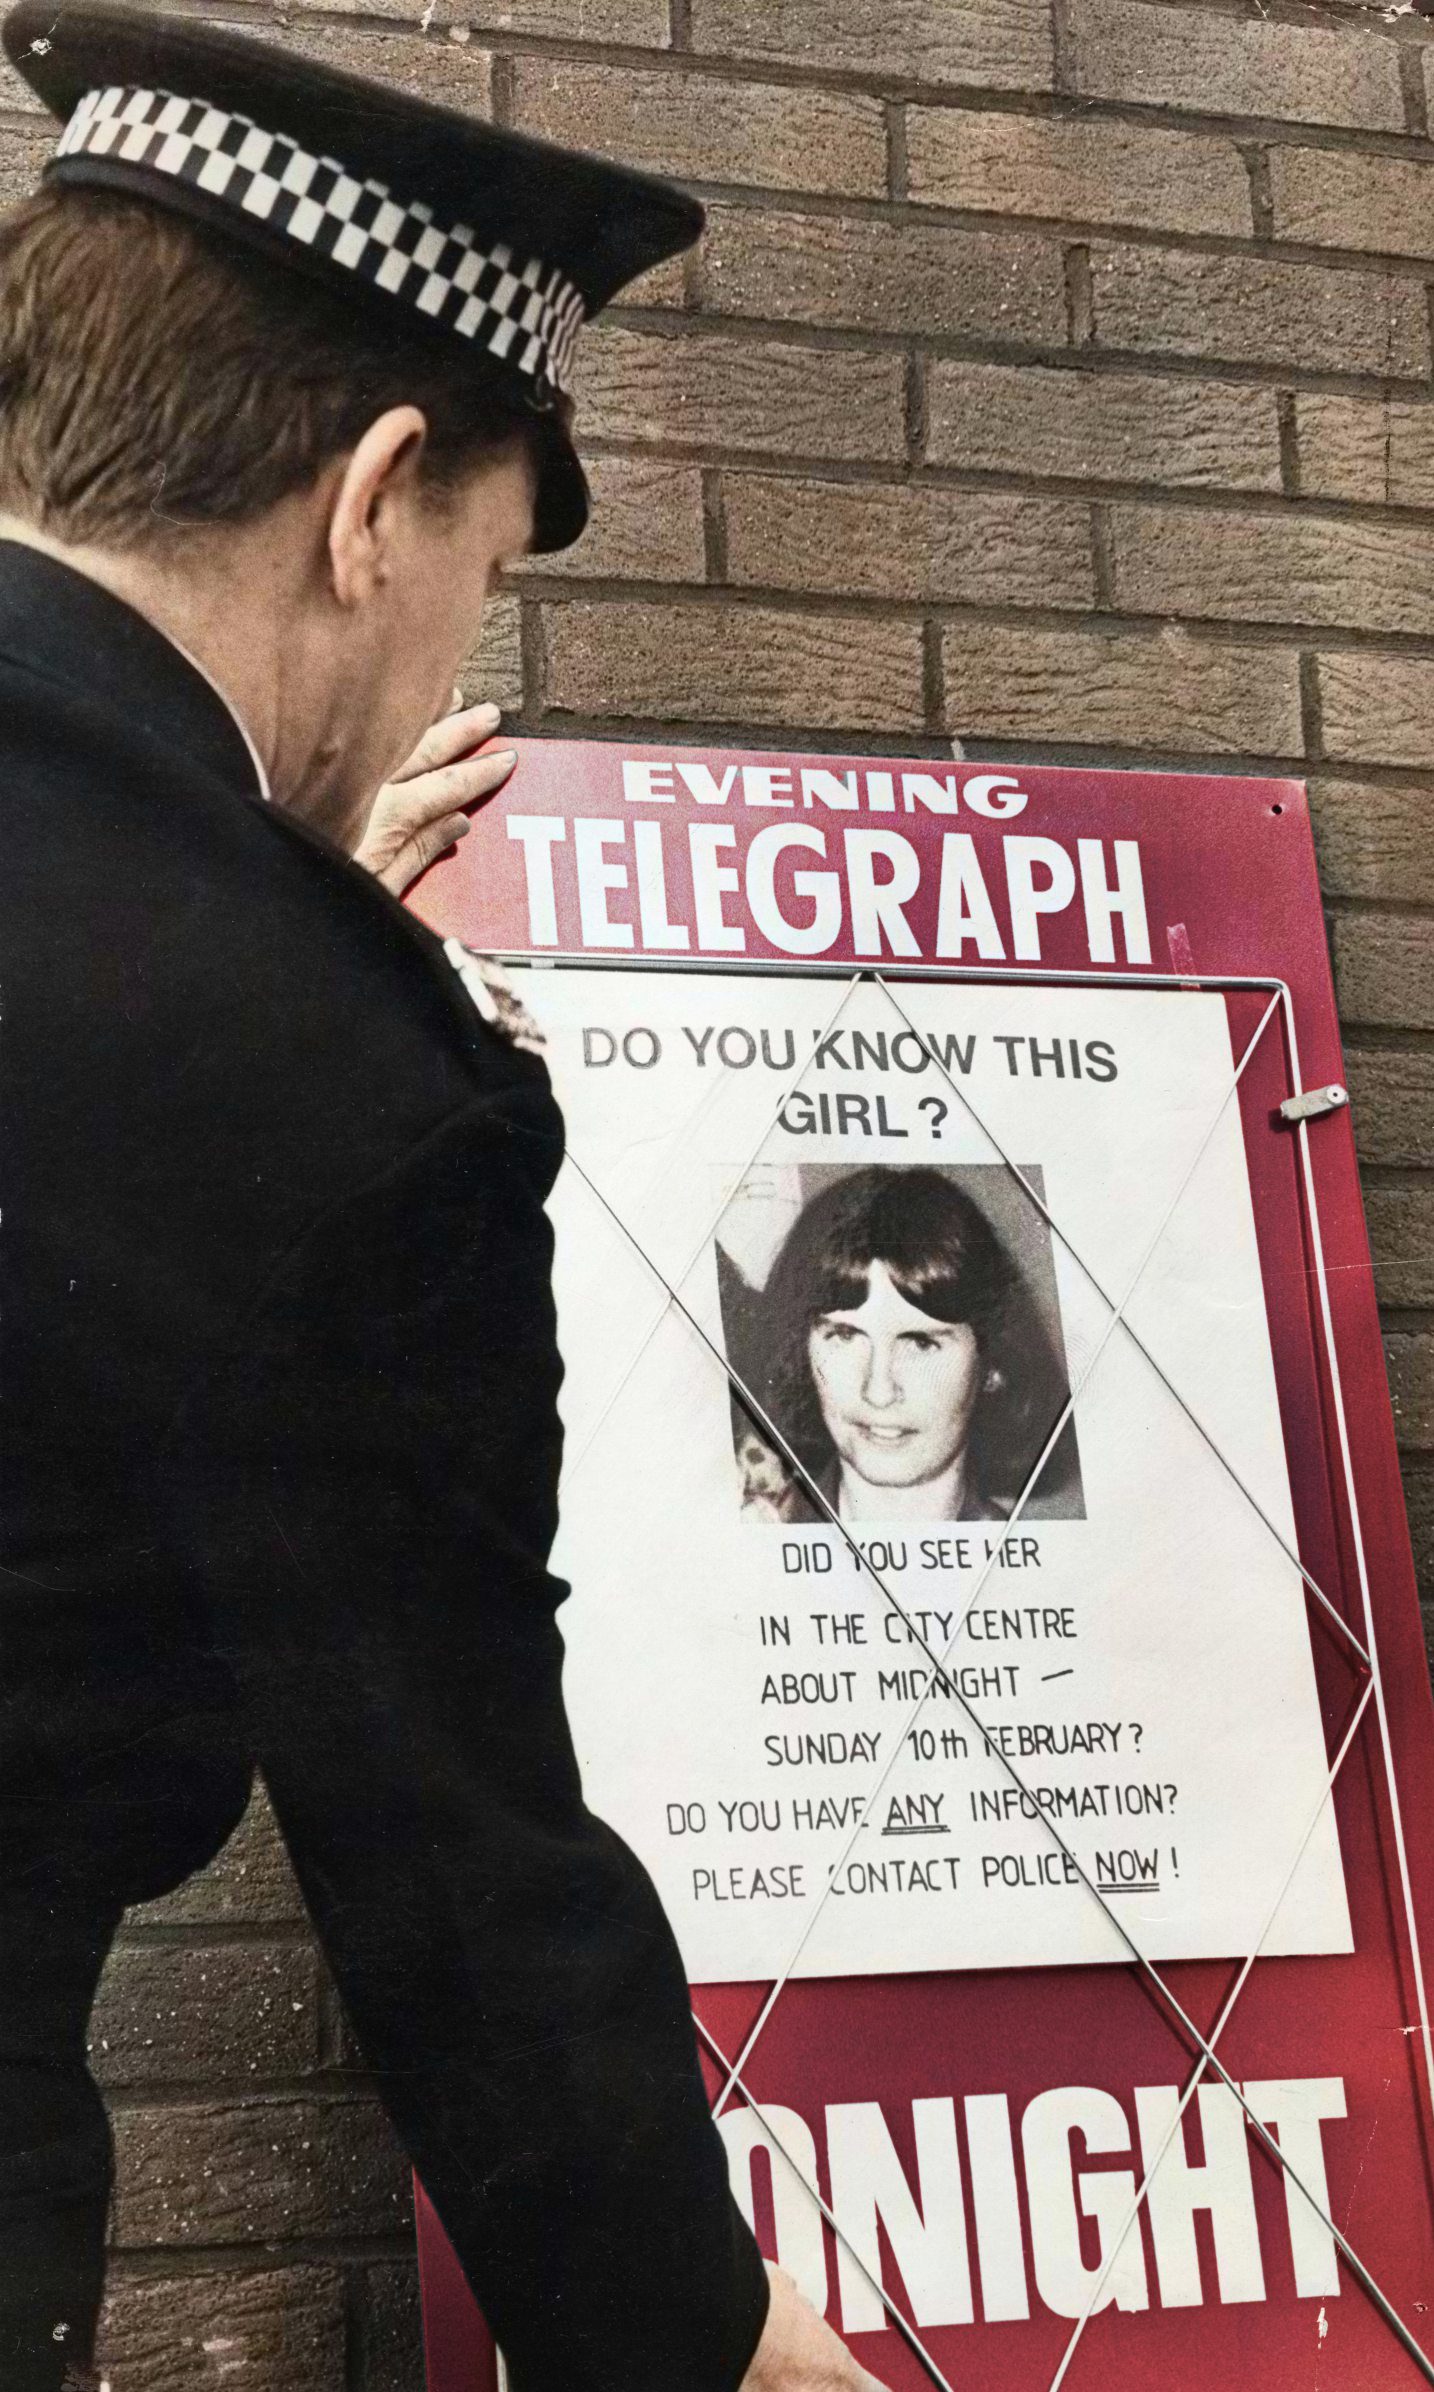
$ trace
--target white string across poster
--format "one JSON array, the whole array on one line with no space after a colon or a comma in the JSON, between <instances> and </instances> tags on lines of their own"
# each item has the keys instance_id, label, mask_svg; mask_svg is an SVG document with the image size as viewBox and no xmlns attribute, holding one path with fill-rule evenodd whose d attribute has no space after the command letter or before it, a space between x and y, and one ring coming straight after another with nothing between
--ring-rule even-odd
<instances>
[{"instance_id":1,"label":"white string across poster","mask_svg":"<svg viewBox=\"0 0 1434 2392\"><path fill-rule=\"evenodd\" d=\"M1054 1420L1026 1483L1004 1516L1005 1528L1016 1528L1070 1419L1080 1421L1080 1406L1100 1360L1113 1340L1126 1340L1197 1436L1214 1465L1231 1485L1261 1532L1281 1554L1317 1609L1349 1652L1363 1685L1333 1761L1323 1761L1313 1803L1292 1844L1283 1847L1283 1859L1274 1868L1274 1897L1267 1899L1259 1929L1242 1947L1247 1952L1230 1997L1205 2037L1173 1995L1130 1926L1130 1910L1122 1914L1111 1897L1116 1887L1102 1888L1048 1812L1041 1810L1032 1786L1002 1751L993 1751L994 1765L1010 1780L1033 1822L1062 1854L1072 1873L1124 1950L1164 1999L1198 2060L1161 2141L1158 2154L1140 2182L1141 2188L1076 2325L1050 2392L1064 2384L1088 2319L1105 2298L1108 2278L1118 2265L1118 2255L1144 2203L1161 2160L1179 2132L1188 2107L1199 2094L1199 2087L1212 2080L1245 2114L1247 2129L1287 2178L1427 2380L1434 2380L1433 2368L1394 2307L1319 2201L1319 2191L1304 2181L1257 2111L1257 2101L1249 2097L1228 2073L1216 2048L1252 1969L1271 1943L1278 1917L1313 1843L1329 1830L1329 1804L1333 1784L1360 1731L1375 1687L1367 1682L1367 1649L1294 1549L1293 1523L1275 1516L1279 1506L1269 1500L1269 1487L1255 1488L1222 1446L1144 1336L1131 1323L1132 1301L1239 1088L1240 1079L1281 1004L1281 990L1274 988L1233 1074L1227 1074L1219 1102L1186 1157L1183 1175L1144 1240L1137 1267L1124 1284L1120 1300L1109 1291L1103 1276L1083 1255L1072 1231L1050 1207L1035 1180L1010 1155L967 1094L967 1086L951 1070L936 1044L931 1084L944 1084L969 1117L983 1149L1007 1173L1051 1233L1053 1242L1087 1281L1107 1318L1092 1340L1083 1345L1081 1371L1073 1371L1073 1385L1062 1415ZM608 1370L608 1390L580 1430L575 1456L570 1459L570 1492L600 1448L603 1431L667 1323L677 1319L722 1369L738 1408L763 1432L769 1446L788 1466L791 1477L800 1482L807 1474L801 1456L787 1444L782 1425L761 1402L761 1392L753 1389L727 1356L720 1299L711 1302L711 1289L700 1289L701 1266L730 1203L730 1184L721 1185L716 1206L709 1201L700 1238L666 1268L651 1249L653 1242L623 1215L607 1186L583 1159L582 1127L575 1127L570 1148L571 1173L585 1185L662 1293L656 1312L650 1309L633 1353L626 1356L614 1386ZM760 2120L762 2108L747 2090L747 2068L772 2012L829 1904L838 1869L868 1829L875 1803L903 1755L905 1738L916 1732L919 1719L932 1701L958 1647L966 1619L972 1615L996 1562L996 1554L975 1577L959 1627L950 1639L932 1639L821 1487L809 1481L803 1486L810 1517L826 1522L846 1545L864 1586L870 1586L905 1630L912 1646L932 1667L905 1716L882 1771L872 1779L835 1864L803 1921L801 1933L784 1964L771 1977L771 1990L739 2053L724 2056L708 2028L701 2026L701 2035L724 2075L717 2111L727 2104L730 2093L739 2093ZM739 1185L772 1144L773 1122L789 1130L791 1093L799 1093L810 1075L806 1066L781 1088L776 1106L768 1099L755 1139L737 1147L737 1155L745 1155L734 1179ZM919 2333L878 2281L873 2283L879 2300L918 2355L932 2383L947 2385L942 2371L921 2340ZM911 1041L922 1041L922 1026L912 1012L912 993L908 989L906 1005L886 981L873 979ZM725 1073L725 1081L709 1081L701 1092L699 1133L721 1115L723 1089L734 1075ZM844 990L837 1009L826 1017L826 1026L815 1026L816 1052L821 1052L821 1041L831 1041L834 1024L849 1018L852 993L860 987L856 977ZM960 1689L942 1689L958 1708L965 1708L979 1737L991 1746L991 1722L981 1719ZM806 2187L829 2224L843 2238L843 2229L813 2183ZM669 1211L673 1182L663 1182L663 1198ZM863 2253L856 2253L854 2263L872 2275ZM730 1129L723 1124L722 1134L730 1141ZM711 1177L704 1182L711 1198ZM692 1114L684 1127L692 1131ZM773 2149L781 2142L773 2135Z\"/></svg>"}]
</instances>

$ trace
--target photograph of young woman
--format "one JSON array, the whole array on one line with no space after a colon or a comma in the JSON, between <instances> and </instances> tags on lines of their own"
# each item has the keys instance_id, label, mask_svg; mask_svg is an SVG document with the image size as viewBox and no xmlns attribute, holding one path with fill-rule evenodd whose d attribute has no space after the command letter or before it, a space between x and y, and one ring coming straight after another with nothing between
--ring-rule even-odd
<instances>
[{"instance_id":1,"label":"photograph of young woman","mask_svg":"<svg viewBox=\"0 0 1434 2392\"><path fill-rule=\"evenodd\" d=\"M797 1212L760 1291L741 1285L729 1258L722 1304L737 1367L767 1418L737 1421L736 1447L745 1506L758 1516L799 1523L826 1520L898 1522L1002 1521L1009 1515L1068 1397L1064 1365L1023 1273L974 1194L943 1169L875 1166L828 1178ZM1076 1473L1075 1438L1067 1429L1041 1475L1041 1512L1079 1512L1069 1487Z\"/></svg>"}]
</instances>

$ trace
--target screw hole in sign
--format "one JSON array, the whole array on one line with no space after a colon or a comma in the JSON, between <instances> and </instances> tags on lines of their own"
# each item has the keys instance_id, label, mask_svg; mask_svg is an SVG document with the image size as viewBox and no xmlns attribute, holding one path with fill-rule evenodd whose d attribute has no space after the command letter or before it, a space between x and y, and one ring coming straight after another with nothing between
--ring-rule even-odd
<instances>
[{"instance_id":1,"label":"screw hole in sign","mask_svg":"<svg viewBox=\"0 0 1434 2392\"><path fill-rule=\"evenodd\" d=\"M1284 808L1282 803L1277 802L1271 805L1270 813L1277 816L1282 815Z\"/></svg>"}]
</instances>

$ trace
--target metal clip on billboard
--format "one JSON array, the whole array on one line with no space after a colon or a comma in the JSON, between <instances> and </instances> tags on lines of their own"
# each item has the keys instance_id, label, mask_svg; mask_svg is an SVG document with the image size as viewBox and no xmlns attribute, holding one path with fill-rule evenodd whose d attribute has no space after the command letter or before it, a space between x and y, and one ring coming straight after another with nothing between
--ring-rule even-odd
<instances>
[{"instance_id":1,"label":"metal clip on billboard","mask_svg":"<svg viewBox=\"0 0 1434 2392\"><path fill-rule=\"evenodd\" d=\"M977 2381L989 2392L1325 2384L1378 2392L1434 2377L1430 2023L1420 1961L1434 1939L1434 1730L1305 795L1296 783L535 743L475 834L414 895L451 947L501 956L546 1042L571 1146L554 1199L567 1450L562 1500L569 1700L590 1801L641 1854L674 1920L737 2194L764 2240L893 2392ZM492 2392L499 2364L431 2213L419 2209L432 2392Z\"/></svg>"}]
</instances>

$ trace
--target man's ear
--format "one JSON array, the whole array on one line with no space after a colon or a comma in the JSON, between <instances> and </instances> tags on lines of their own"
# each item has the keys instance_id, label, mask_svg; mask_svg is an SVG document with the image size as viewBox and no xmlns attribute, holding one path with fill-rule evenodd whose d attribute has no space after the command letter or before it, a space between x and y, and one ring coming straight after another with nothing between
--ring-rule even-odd
<instances>
[{"instance_id":1,"label":"man's ear","mask_svg":"<svg viewBox=\"0 0 1434 2392\"><path fill-rule=\"evenodd\" d=\"M392 571L395 541L405 506L416 494L427 423L419 408L405 405L387 410L368 427L348 459L334 489L328 520L327 553L333 592L340 606L348 609L364 603L380 591Z\"/></svg>"}]
</instances>

